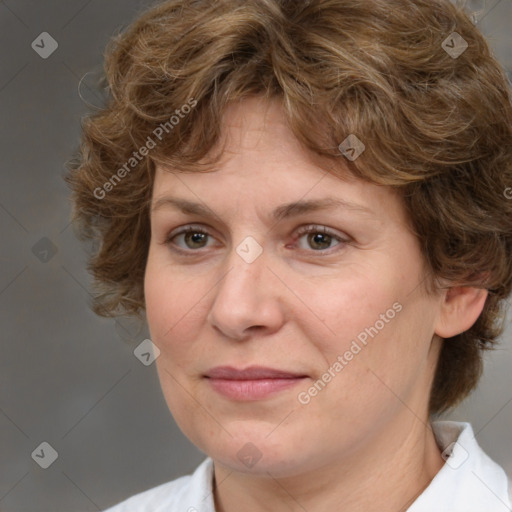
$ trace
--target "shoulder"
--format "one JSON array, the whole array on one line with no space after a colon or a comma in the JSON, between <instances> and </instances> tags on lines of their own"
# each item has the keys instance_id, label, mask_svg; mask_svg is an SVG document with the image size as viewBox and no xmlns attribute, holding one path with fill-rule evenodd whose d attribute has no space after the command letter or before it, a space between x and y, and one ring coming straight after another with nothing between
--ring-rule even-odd
<instances>
[{"instance_id":1,"label":"shoulder","mask_svg":"<svg viewBox=\"0 0 512 512\"><path fill-rule=\"evenodd\" d=\"M207 458L196 469L193 474L180 477L172 481L160 485L135 495L116 505L103 512L171 512L175 511L184 512L214 512L212 490L213 462L211 458Z\"/></svg>"}]
</instances>

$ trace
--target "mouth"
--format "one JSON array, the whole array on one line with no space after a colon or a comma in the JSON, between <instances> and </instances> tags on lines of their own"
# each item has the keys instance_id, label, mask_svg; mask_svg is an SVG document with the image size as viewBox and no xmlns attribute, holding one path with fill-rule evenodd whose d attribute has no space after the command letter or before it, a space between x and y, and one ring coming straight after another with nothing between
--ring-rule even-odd
<instances>
[{"instance_id":1,"label":"mouth","mask_svg":"<svg viewBox=\"0 0 512 512\"><path fill-rule=\"evenodd\" d=\"M258 366L252 366L243 370L227 366L212 368L205 376L213 390L227 398L238 401L251 401L260 400L280 392L291 389L308 377L307 375L276 369Z\"/></svg>"}]
</instances>

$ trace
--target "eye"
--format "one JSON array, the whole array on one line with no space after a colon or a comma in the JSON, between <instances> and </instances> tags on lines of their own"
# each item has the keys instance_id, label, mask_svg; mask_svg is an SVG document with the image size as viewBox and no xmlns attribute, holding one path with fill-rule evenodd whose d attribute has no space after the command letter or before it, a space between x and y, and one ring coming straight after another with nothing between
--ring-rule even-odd
<instances>
[{"instance_id":1,"label":"eye","mask_svg":"<svg viewBox=\"0 0 512 512\"><path fill-rule=\"evenodd\" d=\"M312 248L316 252L324 251L333 247L330 245L334 241L338 241L338 245L342 245L349 241L344 239L324 226L311 225L300 229L297 233L296 238L298 240L305 237L306 242L309 247L300 247L303 249L308 250L308 248Z\"/></svg>"},{"instance_id":2,"label":"eye","mask_svg":"<svg viewBox=\"0 0 512 512\"><path fill-rule=\"evenodd\" d=\"M211 236L207 231L200 227L196 226L188 226L176 232L172 232L166 239L164 245L175 246L170 248L179 252L188 252L207 247L206 243L209 236ZM180 236L185 246L176 243L175 240L180 240Z\"/></svg>"},{"instance_id":3,"label":"eye","mask_svg":"<svg viewBox=\"0 0 512 512\"><path fill-rule=\"evenodd\" d=\"M324 252L337 246L342 246L350 241L342 237L324 226L310 225L299 229L295 237L295 242L305 238L307 246L303 244L299 243L299 248L303 250L309 250L313 249L314 252ZM162 244L167 245L174 251L184 253L199 252L198 250L208 247L208 238L213 236L200 226L195 226L191 225L172 232ZM333 246L331 245L335 241L339 242Z\"/></svg>"}]
</instances>

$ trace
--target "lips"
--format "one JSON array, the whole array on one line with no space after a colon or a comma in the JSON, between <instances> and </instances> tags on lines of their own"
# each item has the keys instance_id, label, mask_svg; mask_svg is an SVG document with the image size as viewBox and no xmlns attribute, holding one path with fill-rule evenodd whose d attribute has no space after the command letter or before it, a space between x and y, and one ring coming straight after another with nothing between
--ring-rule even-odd
<instances>
[{"instance_id":1,"label":"lips","mask_svg":"<svg viewBox=\"0 0 512 512\"><path fill-rule=\"evenodd\" d=\"M284 370L270 368L259 366L252 366L243 370L228 366L212 368L205 376L212 389L227 399L238 402L263 400L295 387L309 376L306 375Z\"/></svg>"},{"instance_id":2,"label":"lips","mask_svg":"<svg viewBox=\"0 0 512 512\"><path fill-rule=\"evenodd\" d=\"M307 377L307 375L282 370L259 366L252 366L242 370L227 366L220 366L209 370L206 375L207 378L229 380L252 380L275 379L293 379Z\"/></svg>"}]
</instances>

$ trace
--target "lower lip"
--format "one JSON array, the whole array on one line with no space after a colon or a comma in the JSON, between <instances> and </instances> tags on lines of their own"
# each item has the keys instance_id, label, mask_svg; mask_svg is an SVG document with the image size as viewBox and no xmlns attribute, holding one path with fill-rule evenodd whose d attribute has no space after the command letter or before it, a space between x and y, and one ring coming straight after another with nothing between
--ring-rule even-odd
<instances>
[{"instance_id":1,"label":"lower lip","mask_svg":"<svg viewBox=\"0 0 512 512\"><path fill-rule=\"evenodd\" d=\"M304 380L304 376L299 378L273 379L243 380L237 380L217 379L209 378L208 380L215 391L233 400L257 400L265 398L278 392L286 390L291 388Z\"/></svg>"}]
</instances>

